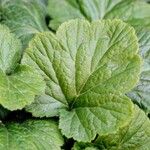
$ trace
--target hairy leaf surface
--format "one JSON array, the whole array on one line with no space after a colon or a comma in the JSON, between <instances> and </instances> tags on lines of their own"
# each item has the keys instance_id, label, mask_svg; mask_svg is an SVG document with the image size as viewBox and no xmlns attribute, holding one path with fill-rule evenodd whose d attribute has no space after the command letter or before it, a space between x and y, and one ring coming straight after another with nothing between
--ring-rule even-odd
<instances>
[{"instance_id":1,"label":"hairy leaf surface","mask_svg":"<svg viewBox=\"0 0 150 150\"><path fill-rule=\"evenodd\" d=\"M31 66L38 70L44 78L47 84L46 94L67 106L71 111L61 109L60 114L60 127L62 130L63 134L70 138L71 137L79 141L90 141L95 138L97 133L106 134L113 132L118 129L118 127L128 122L132 113L133 106L129 99L121 94L125 93L134 87L137 82L140 71L140 66L141 62L138 53L138 41L133 28L118 20L96 21L90 24L89 22L82 20L72 20L60 26L60 27L55 35L49 32L42 33L38 34L30 43L26 51L22 62ZM47 115L46 111L44 115Z\"/></svg>"}]
</instances>

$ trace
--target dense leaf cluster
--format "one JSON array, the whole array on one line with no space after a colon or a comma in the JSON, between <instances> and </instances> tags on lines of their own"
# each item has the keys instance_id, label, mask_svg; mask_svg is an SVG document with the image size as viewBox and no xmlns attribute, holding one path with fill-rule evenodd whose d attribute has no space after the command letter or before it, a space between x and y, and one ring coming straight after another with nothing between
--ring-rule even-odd
<instances>
[{"instance_id":1,"label":"dense leaf cluster","mask_svg":"<svg viewBox=\"0 0 150 150\"><path fill-rule=\"evenodd\" d=\"M150 144L150 122L148 116L150 112L150 5L144 0L0 0L0 120L0 150L58 150L62 149L83 150L149 150Z\"/></svg>"}]
</instances>

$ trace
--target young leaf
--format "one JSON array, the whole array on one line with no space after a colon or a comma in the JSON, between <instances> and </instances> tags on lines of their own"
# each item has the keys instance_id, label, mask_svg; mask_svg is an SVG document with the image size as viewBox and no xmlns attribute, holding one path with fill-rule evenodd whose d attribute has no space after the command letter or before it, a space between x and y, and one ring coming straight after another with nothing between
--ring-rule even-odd
<instances>
[{"instance_id":1,"label":"young leaf","mask_svg":"<svg viewBox=\"0 0 150 150\"><path fill-rule=\"evenodd\" d=\"M81 141L90 141L95 137L97 133L107 134L116 130L119 126L128 122L129 117L132 112L132 104L129 99L124 96L120 96L134 87L137 82L140 71L140 66L141 62L138 53L138 41L133 28L119 20L96 21L91 24L87 21L77 19L62 24L55 35L49 32L37 34L35 38L30 43L28 48L27 48L22 62L31 66L38 70L44 78L47 84L46 94L52 97L58 101L66 105L72 111L61 110L60 128L67 137L72 137L77 140ZM74 133L81 123L79 120L74 127L71 123L77 118L76 111L80 114L84 113L84 121L81 130L83 132ZM91 118L96 120L97 124L101 126L96 129L96 124L88 123ZM110 107L109 103L113 102L119 107ZM90 107L96 108L94 114L92 108L90 110ZM85 133L84 125L89 132ZM66 123L64 124L67 118L69 118ZM88 112L89 116L85 116ZM105 123L101 125L102 121ZM72 116L76 116L73 119Z\"/></svg>"},{"instance_id":2,"label":"young leaf","mask_svg":"<svg viewBox=\"0 0 150 150\"><path fill-rule=\"evenodd\" d=\"M38 0L4 0L0 2L2 18L1 19L3 24L6 24L11 30L13 32L17 35L17 37L21 39L24 47L25 46L26 47L28 43L35 33L36 33L47 30L46 24L45 21L46 11L44 4L43 4Z\"/></svg>"},{"instance_id":3,"label":"young leaf","mask_svg":"<svg viewBox=\"0 0 150 150\"><path fill-rule=\"evenodd\" d=\"M63 144L63 138L58 129L57 125L54 121L48 120L28 120L20 124L18 123L14 123L12 122L5 125L1 123L0 126L0 149L4 149L9 150L9 149L22 150L20 149L29 150L50 149L53 150L61 150L60 146L64 145Z\"/></svg>"},{"instance_id":4,"label":"young leaf","mask_svg":"<svg viewBox=\"0 0 150 150\"><path fill-rule=\"evenodd\" d=\"M133 149L140 150L149 150L150 144L150 123L149 119L142 110L140 110L136 105L135 108L133 117L128 125L122 128L115 134L103 136L98 138L96 142L96 144L101 145L102 142L105 145L106 149L113 150L126 150L124 149L133 150Z\"/></svg>"},{"instance_id":5,"label":"young leaf","mask_svg":"<svg viewBox=\"0 0 150 150\"><path fill-rule=\"evenodd\" d=\"M31 104L34 100L34 96L45 92L45 84L42 78L35 70L30 68L30 67L23 65L19 65L18 62L20 61L21 57L20 41L16 38L14 34L10 33L10 31L7 27L0 25L0 76L0 104L4 107L10 110L12 110L21 109L27 105Z\"/></svg>"}]
</instances>

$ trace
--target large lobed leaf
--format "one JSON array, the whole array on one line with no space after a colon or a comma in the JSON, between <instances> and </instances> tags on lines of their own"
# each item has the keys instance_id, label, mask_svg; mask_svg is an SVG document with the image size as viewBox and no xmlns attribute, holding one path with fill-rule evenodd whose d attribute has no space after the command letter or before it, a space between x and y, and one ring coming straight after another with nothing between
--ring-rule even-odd
<instances>
[{"instance_id":1,"label":"large lobed leaf","mask_svg":"<svg viewBox=\"0 0 150 150\"><path fill-rule=\"evenodd\" d=\"M134 87L138 80L141 62L138 54L138 41L133 28L124 23L119 20L96 21L90 24L88 21L80 20L72 20L63 24L62 24L55 35L50 32L41 33L36 35L36 36L30 43L21 62L34 67L44 78L47 84L46 94L50 96L52 100L58 101L63 104L61 107L60 116L60 123L59 125L62 130L62 133L68 137L72 137L79 141L90 141L95 138L96 134L98 133L103 135L114 132L121 126L127 124L130 119L133 109L133 105L127 97L122 95ZM39 116L43 116L44 112L46 117L48 113L44 110L40 110ZM31 105L29 111L34 114L35 110ZM64 105L72 111L70 111L63 109ZM49 117L53 115L49 113Z\"/></svg>"},{"instance_id":2,"label":"large lobed leaf","mask_svg":"<svg viewBox=\"0 0 150 150\"><path fill-rule=\"evenodd\" d=\"M150 48L150 14L150 5L140 0L85 0L61 0L61 7L59 7L60 0L49 0L48 3L48 12L52 19L49 26L54 30L58 28L61 23L70 19L77 18L84 18L90 21L96 20L99 19L112 19L116 18L121 19L134 26L136 30L139 39L140 47L140 53L144 60L144 64L147 66L144 65L143 68L141 76L140 81L137 87L133 89L130 93L126 94L131 98L132 98L134 102L138 103L141 108L143 108L148 114L150 111L150 94L149 90L150 84L149 79L150 81L150 72L148 68L150 68L150 63L148 62L149 58Z\"/></svg>"},{"instance_id":3,"label":"large lobed leaf","mask_svg":"<svg viewBox=\"0 0 150 150\"><path fill-rule=\"evenodd\" d=\"M34 100L35 95L39 95L45 92L45 84L42 78L36 71L36 70L30 68L30 67L23 65L19 65L19 62L21 58L21 53L22 53L21 49L20 42L16 37L15 35L11 33L9 29L5 26L0 25L0 104L4 107L10 110L12 110L21 109L27 105L31 104Z\"/></svg>"},{"instance_id":4,"label":"large lobed leaf","mask_svg":"<svg viewBox=\"0 0 150 150\"><path fill-rule=\"evenodd\" d=\"M0 124L0 150L24 150L49 150L61 150L61 148L60 148L63 144L63 138L60 132L56 123L56 122L49 120L28 120L24 122L19 124L20 123L14 123L12 122L5 125L1 123Z\"/></svg>"}]
</instances>

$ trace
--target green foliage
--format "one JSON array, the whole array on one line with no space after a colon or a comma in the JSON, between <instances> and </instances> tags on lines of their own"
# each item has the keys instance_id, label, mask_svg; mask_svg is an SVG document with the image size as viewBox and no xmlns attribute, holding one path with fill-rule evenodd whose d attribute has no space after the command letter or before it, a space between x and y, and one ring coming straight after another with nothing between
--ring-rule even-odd
<instances>
[{"instance_id":1,"label":"green foliage","mask_svg":"<svg viewBox=\"0 0 150 150\"><path fill-rule=\"evenodd\" d=\"M19 62L21 58L21 46L20 42L16 37L14 34L12 34L8 28L4 26L0 25L0 76L0 104L4 107L10 110L22 109L23 108L27 105L31 104L34 100L35 95L41 94L44 93L45 89L45 84L41 76L34 72L34 70L29 67L24 65L20 65Z\"/></svg>"},{"instance_id":2,"label":"green foliage","mask_svg":"<svg viewBox=\"0 0 150 150\"><path fill-rule=\"evenodd\" d=\"M82 20L72 20L61 25L56 34L56 35L48 32L37 34L30 43L25 53L22 61L23 63L33 67L43 76L47 84L46 94L65 105L71 111L63 110L61 106L60 117L60 122L59 126L63 134L69 138L73 137L75 140L87 142L93 140L97 133L104 135L113 132L128 122L132 113L133 106L129 99L122 95L131 89L137 83L140 70L141 59L137 53L138 51L138 41L133 28L118 20L96 21L90 24L89 22ZM44 115L47 116L46 110Z\"/></svg>"},{"instance_id":3,"label":"green foliage","mask_svg":"<svg viewBox=\"0 0 150 150\"><path fill-rule=\"evenodd\" d=\"M64 145L63 144L63 139L61 134L59 130L58 129L56 122L49 120L28 120L20 124L11 122L6 124L5 125L1 123L0 126L0 150L6 149L7 150L31 150L35 150L39 149L42 150L46 149L55 150L60 150L60 146Z\"/></svg>"},{"instance_id":4,"label":"green foliage","mask_svg":"<svg viewBox=\"0 0 150 150\"><path fill-rule=\"evenodd\" d=\"M0 150L70 150L149 150L150 144L150 122L148 117L150 112L150 9L150 5L144 0L0 0Z\"/></svg>"},{"instance_id":5,"label":"green foliage","mask_svg":"<svg viewBox=\"0 0 150 150\"><path fill-rule=\"evenodd\" d=\"M35 34L43 31L48 30L46 25L45 20L46 12L45 5L40 2L40 0L4 0L0 1L0 12L2 13L1 18L1 23L2 23L8 26L17 36L17 37L21 39L24 47L26 47L28 43L33 36Z\"/></svg>"}]
</instances>

